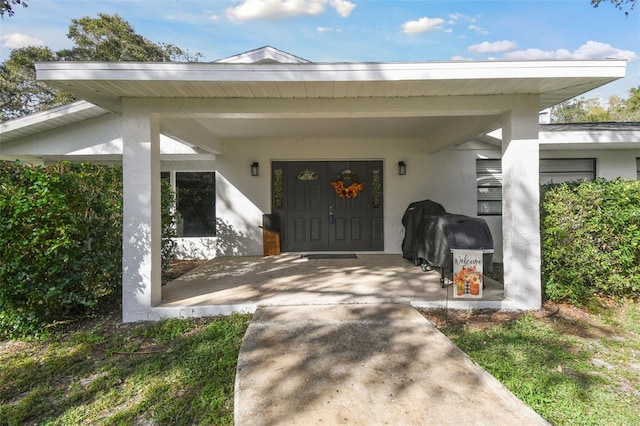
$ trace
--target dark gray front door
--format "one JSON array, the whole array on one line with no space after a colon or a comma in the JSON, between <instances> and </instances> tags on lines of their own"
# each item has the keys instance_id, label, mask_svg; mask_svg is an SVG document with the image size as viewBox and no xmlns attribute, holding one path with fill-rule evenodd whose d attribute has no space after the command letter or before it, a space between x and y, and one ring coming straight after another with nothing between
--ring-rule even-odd
<instances>
[{"instance_id":1,"label":"dark gray front door","mask_svg":"<svg viewBox=\"0 0 640 426\"><path fill-rule=\"evenodd\" d=\"M343 161L337 162L301 161L299 162L274 162L272 166L273 184L272 183L273 212L279 214L282 227L282 240L283 250L292 252L305 251L379 251L384 250L383 229L382 176L382 161ZM347 188L354 183L364 185L355 197L349 192L338 194L331 182L342 181L343 186Z\"/></svg>"}]
</instances>

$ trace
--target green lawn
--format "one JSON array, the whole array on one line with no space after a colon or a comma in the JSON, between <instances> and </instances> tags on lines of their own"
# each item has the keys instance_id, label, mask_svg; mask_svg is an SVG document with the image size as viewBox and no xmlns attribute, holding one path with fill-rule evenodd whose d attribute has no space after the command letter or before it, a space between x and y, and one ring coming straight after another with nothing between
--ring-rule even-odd
<instances>
[{"instance_id":1,"label":"green lawn","mask_svg":"<svg viewBox=\"0 0 640 426\"><path fill-rule=\"evenodd\" d=\"M474 360L499 380L517 396L554 425L640 425L640 304L630 302L602 309L597 313L589 313L568 305L559 306L559 311L547 316L527 314L501 324L474 330L467 323L455 321L439 324L440 329Z\"/></svg>"},{"instance_id":2,"label":"green lawn","mask_svg":"<svg viewBox=\"0 0 640 426\"><path fill-rule=\"evenodd\" d=\"M119 314L109 314L102 317L54 329L45 340L29 342L0 342L0 425L44 424L51 425L110 424L233 425L233 389L238 350L250 319L249 315L190 320L168 320L156 323L121 324ZM626 303L591 313L565 305L547 315L536 314L506 315L487 311L444 315L443 311L425 312L458 346L546 419L557 425L637 425L640 415L640 304Z\"/></svg>"},{"instance_id":3,"label":"green lawn","mask_svg":"<svg viewBox=\"0 0 640 426\"><path fill-rule=\"evenodd\" d=\"M46 424L57 425L97 424L104 425L157 424L177 425L184 424L228 425L233 423L233 388L238 351L250 317L246 315L193 320L168 320L156 323L122 324L118 315L110 315L104 319L63 332L53 332L47 340L36 342L0 342L0 425Z\"/></svg>"}]
</instances>

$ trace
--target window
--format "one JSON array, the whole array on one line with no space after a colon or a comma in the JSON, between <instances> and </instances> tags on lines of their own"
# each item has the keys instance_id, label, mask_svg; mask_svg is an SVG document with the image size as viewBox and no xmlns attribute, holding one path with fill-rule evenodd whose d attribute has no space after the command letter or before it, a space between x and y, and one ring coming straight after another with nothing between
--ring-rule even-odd
<instances>
[{"instance_id":1,"label":"window","mask_svg":"<svg viewBox=\"0 0 640 426\"><path fill-rule=\"evenodd\" d=\"M215 191L215 172L175 172L176 192L176 207L178 215L178 237L206 237L215 236L216 228L215 200L216 196Z\"/></svg>"},{"instance_id":2,"label":"window","mask_svg":"<svg viewBox=\"0 0 640 426\"><path fill-rule=\"evenodd\" d=\"M502 182L501 159L477 159L476 164L477 188L477 215L502 215Z\"/></svg>"},{"instance_id":3,"label":"window","mask_svg":"<svg viewBox=\"0 0 640 426\"><path fill-rule=\"evenodd\" d=\"M500 159L477 159L476 164L477 190L477 215L502 215L502 172ZM576 159L572 158L565 159L540 159L539 166L539 184L556 183L561 183L580 180L592 180L596 178L595 159L591 158ZM640 180L640 159L638 159L638 177Z\"/></svg>"},{"instance_id":4,"label":"window","mask_svg":"<svg viewBox=\"0 0 640 426\"><path fill-rule=\"evenodd\" d=\"M589 180L593 180L596 176L595 165L596 161L592 158L585 158L581 159L540 159L540 184L557 183L563 183L572 181Z\"/></svg>"}]
</instances>

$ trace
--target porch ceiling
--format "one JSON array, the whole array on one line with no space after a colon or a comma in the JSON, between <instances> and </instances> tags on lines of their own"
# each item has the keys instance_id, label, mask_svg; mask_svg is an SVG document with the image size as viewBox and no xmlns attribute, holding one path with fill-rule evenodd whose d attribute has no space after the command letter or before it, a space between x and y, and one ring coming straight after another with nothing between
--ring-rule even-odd
<instances>
[{"instance_id":1,"label":"porch ceiling","mask_svg":"<svg viewBox=\"0 0 640 426\"><path fill-rule=\"evenodd\" d=\"M408 138L423 139L442 123L443 117L361 117L325 118L232 118L201 118L193 120L199 123L221 138L226 139L277 138L317 138L322 139L339 138L366 139L385 138ZM499 121L500 116L483 116L481 128L486 128Z\"/></svg>"}]
</instances>

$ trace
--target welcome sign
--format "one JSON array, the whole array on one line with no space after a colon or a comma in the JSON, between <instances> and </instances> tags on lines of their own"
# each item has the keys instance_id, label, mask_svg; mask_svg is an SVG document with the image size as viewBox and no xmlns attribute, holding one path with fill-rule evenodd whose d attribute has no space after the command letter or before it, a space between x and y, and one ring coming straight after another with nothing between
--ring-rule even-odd
<instances>
[{"instance_id":1,"label":"welcome sign","mask_svg":"<svg viewBox=\"0 0 640 426\"><path fill-rule=\"evenodd\" d=\"M460 250L452 249L453 261L453 294L454 298L482 298L483 282L483 250Z\"/></svg>"}]
</instances>

